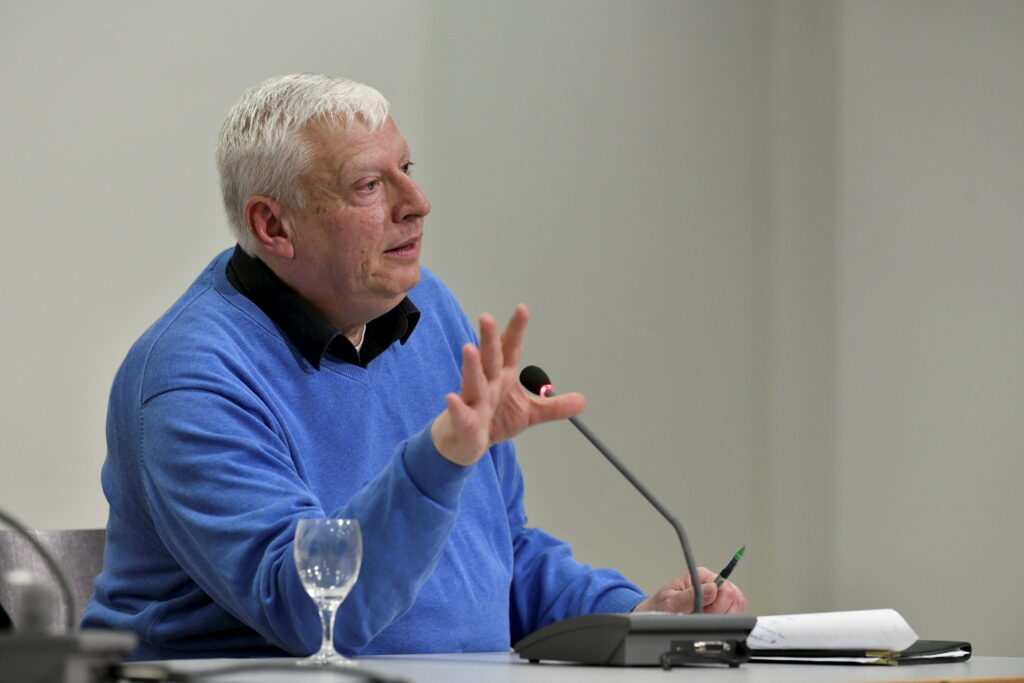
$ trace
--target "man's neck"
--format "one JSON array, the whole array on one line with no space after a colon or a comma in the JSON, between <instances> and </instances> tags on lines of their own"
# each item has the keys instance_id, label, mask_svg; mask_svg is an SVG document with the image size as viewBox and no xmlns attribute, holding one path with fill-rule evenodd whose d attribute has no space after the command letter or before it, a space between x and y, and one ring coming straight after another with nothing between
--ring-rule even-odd
<instances>
[{"instance_id":1,"label":"man's neck","mask_svg":"<svg viewBox=\"0 0 1024 683\"><path fill-rule=\"evenodd\" d=\"M248 255L237 247L225 270L227 278L236 289L256 304L270 319L276 323L309 363L318 369L325 352L338 359L364 367L398 340L403 345L416 326L421 314L407 297L397 303L394 307L364 324L346 326L347 333L333 323L315 306L290 287L264 262Z\"/></svg>"},{"instance_id":2,"label":"man's neck","mask_svg":"<svg viewBox=\"0 0 1024 683\"><path fill-rule=\"evenodd\" d=\"M304 280L288 267L289 263L261 254L259 257L278 278L313 307L330 323L356 346L361 342L366 325L394 308L405 298L404 294L388 301L372 300L352 300L343 298L332 292L319 289Z\"/></svg>"}]
</instances>

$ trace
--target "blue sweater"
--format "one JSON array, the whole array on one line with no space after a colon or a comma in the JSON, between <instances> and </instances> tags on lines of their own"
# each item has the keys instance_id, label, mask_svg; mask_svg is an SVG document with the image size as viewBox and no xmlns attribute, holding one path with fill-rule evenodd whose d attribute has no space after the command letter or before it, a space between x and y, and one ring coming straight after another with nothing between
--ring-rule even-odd
<instances>
[{"instance_id":1,"label":"blue sweater","mask_svg":"<svg viewBox=\"0 0 1024 683\"><path fill-rule=\"evenodd\" d=\"M431 442L428 425L444 409L444 394L459 389L461 346L476 337L450 292L427 270L410 296L422 313L417 328L405 344L395 344L363 368L325 357L319 370L314 369L261 310L232 287L223 274L230 251L217 256L183 296L134 344L113 383L107 422L108 453L101 479L110 507L104 565L82 626L133 630L141 640L133 658L222 657L311 654L319 647L319 613L297 579L292 552L293 531L299 518L333 516L359 519L364 534L364 556L359 581L338 611L335 646L345 654L409 653L506 650L516 639L552 621L584 613L630 611L644 596L618 573L576 563L567 544L525 524L522 479L511 442L494 446L475 466L462 468L441 457Z\"/></svg>"}]
</instances>

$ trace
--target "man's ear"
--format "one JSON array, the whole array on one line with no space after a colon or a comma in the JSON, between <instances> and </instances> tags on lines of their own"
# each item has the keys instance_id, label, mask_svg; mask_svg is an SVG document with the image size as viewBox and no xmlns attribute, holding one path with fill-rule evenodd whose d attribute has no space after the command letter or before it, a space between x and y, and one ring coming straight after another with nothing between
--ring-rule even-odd
<instances>
[{"instance_id":1,"label":"man's ear","mask_svg":"<svg viewBox=\"0 0 1024 683\"><path fill-rule=\"evenodd\" d=\"M283 259L293 259L295 252L292 231L283 218L283 208L280 203L266 196L251 196L245 204L245 216L248 228L260 247L268 253Z\"/></svg>"}]
</instances>

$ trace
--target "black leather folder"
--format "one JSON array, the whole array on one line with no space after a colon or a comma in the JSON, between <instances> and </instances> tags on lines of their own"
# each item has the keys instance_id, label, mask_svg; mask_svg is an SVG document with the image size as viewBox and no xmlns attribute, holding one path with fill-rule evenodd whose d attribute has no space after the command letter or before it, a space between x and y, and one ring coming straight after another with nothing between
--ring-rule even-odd
<instances>
[{"instance_id":1,"label":"black leather folder","mask_svg":"<svg viewBox=\"0 0 1024 683\"><path fill-rule=\"evenodd\" d=\"M914 664L959 662L969 660L973 649L969 642L961 641L919 640L903 651L826 650L751 649L751 662L801 663L816 664L853 664L886 665L892 666Z\"/></svg>"}]
</instances>

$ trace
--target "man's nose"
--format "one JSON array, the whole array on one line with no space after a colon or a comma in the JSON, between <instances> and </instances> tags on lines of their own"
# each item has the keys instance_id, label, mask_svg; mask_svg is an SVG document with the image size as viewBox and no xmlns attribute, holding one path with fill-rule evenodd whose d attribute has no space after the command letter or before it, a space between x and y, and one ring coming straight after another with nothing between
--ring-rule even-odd
<instances>
[{"instance_id":1,"label":"man's nose","mask_svg":"<svg viewBox=\"0 0 1024 683\"><path fill-rule=\"evenodd\" d=\"M394 219L399 222L413 218L425 217L431 211L431 205L422 191L410 176L404 176L399 185L399 197L395 204L395 214Z\"/></svg>"}]
</instances>

